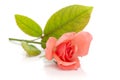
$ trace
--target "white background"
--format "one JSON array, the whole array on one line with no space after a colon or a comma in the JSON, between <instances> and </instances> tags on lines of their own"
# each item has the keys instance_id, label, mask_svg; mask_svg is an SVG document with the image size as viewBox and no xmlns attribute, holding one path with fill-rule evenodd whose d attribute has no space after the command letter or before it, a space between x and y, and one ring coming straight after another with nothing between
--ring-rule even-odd
<instances>
[{"instance_id":1,"label":"white background","mask_svg":"<svg viewBox=\"0 0 120 80\"><path fill-rule=\"evenodd\" d=\"M120 80L120 7L119 0L42 0L0 0L0 52L0 80ZM77 70L67 71L63 71L59 69L53 64L54 65L48 64L48 62L47 61L38 57L32 58L26 57L24 50L23 50L19 44L15 44L8 41L8 38L11 37L29 39L34 39L24 34L17 26L15 22L14 15L16 14L20 14L25 15L31 18L41 25L43 29L48 19L53 13L62 8L72 4L80 4L84 5L93 6L94 8L91 17L90 21L87 26L84 30L90 32L93 36L93 40L90 47L89 54L81 59L81 66L82 67ZM41 52L44 53L44 51Z\"/></svg>"}]
</instances>

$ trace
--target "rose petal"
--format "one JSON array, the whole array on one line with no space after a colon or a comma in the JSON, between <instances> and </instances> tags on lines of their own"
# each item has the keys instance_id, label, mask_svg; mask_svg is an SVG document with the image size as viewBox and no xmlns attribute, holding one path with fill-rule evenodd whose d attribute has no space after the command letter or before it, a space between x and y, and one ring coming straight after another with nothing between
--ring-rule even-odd
<instances>
[{"instance_id":1,"label":"rose petal","mask_svg":"<svg viewBox=\"0 0 120 80\"><path fill-rule=\"evenodd\" d=\"M82 32L77 33L74 37L72 41L72 45L73 43L77 48L77 52L76 52L79 56L83 56L87 55L89 48L90 43L92 39L92 35L90 33L82 31Z\"/></svg>"},{"instance_id":2,"label":"rose petal","mask_svg":"<svg viewBox=\"0 0 120 80\"><path fill-rule=\"evenodd\" d=\"M77 60L76 58L74 62L75 62L77 63L67 66L66 66L63 64L58 64L58 67L64 70L72 70L77 69L81 66L80 65L78 57Z\"/></svg>"},{"instance_id":3,"label":"rose petal","mask_svg":"<svg viewBox=\"0 0 120 80\"><path fill-rule=\"evenodd\" d=\"M57 56L61 59L65 61L66 60L65 57L66 52L65 54L66 48L66 46L64 42L62 43L56 47L56 51L55 52Z\"/></svg>"},{"instance_id":4,"label":"rose petal","mask_svg":"<svg viewBox=\"0 0 120 80\"><path fill-rule=\"evenodd\" d=\"M52 37L50 37L47 42L46 45L45 54L46 52L46 58L49 60L51 60L53 56L53 51L55 47L57 39L56 41L56 38Z\"/></svg>"},{"instance_id":5,"label":"rose petal","mask_svg":"<svg viewBox=\"0 0 120 80\"><path fill-rule=\"evenodd\" d=\"M70 33L66 33L61 36L58 40L56 44L56 46L57 46L65 41L70 40L73 38L76 33L74 32L68 32Z\"/></svg>"},{"instance_id":6,"label":"rose petal","mask_svg":"<svg viewBox=\"0 0 120 80\"><path fill-rule=\"evenodd\" d=\"M59 64L61 64L65 66L69 66L75 64L77 62L72 61L74 62L65 62L60 59L55 53L54 56L54 57L57 62L57 64L61 65Z\"/></svg>"}]
</instances>

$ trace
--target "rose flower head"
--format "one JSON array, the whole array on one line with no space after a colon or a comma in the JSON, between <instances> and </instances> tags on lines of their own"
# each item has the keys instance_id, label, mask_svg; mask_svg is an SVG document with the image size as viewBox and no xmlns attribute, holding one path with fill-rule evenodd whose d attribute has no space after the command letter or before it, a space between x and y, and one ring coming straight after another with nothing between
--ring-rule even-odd
<instances>
[{"instance_id":1,"label":"rose flower head","mask_svg":"<svg viewBox=\"0 0 120 80\"><path fill-rule=\"evenodd\" d=\"M80 62L78 57L80 57L84 56L88 54L90 44L92 39L92 35L90 33L83 31L77 33L75 32L71 32L63 34L58 40L54 37L49 37L49 38L46 44L45 54L47 59L50 60L54 59L57 63L58 67L64 70L69 70L78 69L80 66Z\"/></svg>"}]
</instances>

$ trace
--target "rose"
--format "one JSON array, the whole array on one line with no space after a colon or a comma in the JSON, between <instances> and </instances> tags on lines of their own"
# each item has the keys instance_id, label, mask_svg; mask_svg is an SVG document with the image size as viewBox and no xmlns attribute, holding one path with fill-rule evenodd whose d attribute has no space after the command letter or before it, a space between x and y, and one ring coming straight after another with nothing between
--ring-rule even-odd
<instances>
[{"instance_id":1,"label":"rose","mask_svg":"<svg viewBox=\"0 0 120 80\"><path fill-rule=\"evenodd\" d=\"M82 56L80 57L87 55L88 53L90 43L92 39L92 38L91 34L87 32L81 31L82 32L74 33L76 32L71 32L63 34L58 40L56 38L52 37L49 38L46 44L46 50L45 48L46 57L48 60L52 60L54 58L57 63L58 67L65 70L76 69L77 69L81 66L80 65L79 61L78 56Z\"/></svg>"}]
</instances>

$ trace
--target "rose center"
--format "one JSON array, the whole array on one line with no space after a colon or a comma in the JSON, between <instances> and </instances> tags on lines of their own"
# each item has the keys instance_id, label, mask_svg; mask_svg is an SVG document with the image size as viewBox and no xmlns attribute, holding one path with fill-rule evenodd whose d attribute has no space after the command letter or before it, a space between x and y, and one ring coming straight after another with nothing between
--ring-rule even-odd
<instances>
[{"instance_id":1,"label":"rose center","mask_svg":"<svg viewBox=\"0 0 120 80\"><path fill-rule=\"evenodd\" d=\"M71 61L71 59L75 51L75 47L71 44L71 41L66 41L68 42L61 43L58 47L57 45L56 51L55 51L57 55L58 55L60 59L67 62Z\"/></svg>"}]
</instances>

